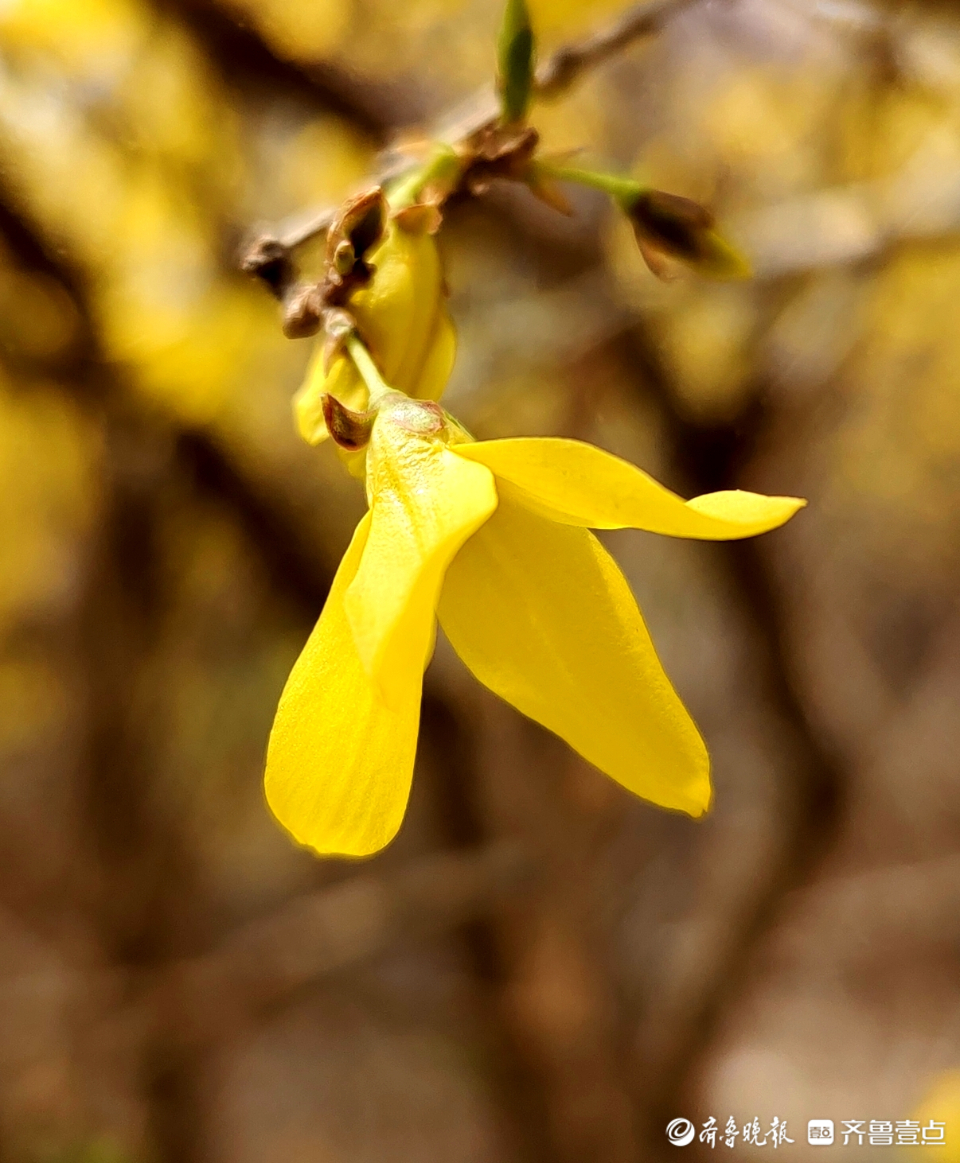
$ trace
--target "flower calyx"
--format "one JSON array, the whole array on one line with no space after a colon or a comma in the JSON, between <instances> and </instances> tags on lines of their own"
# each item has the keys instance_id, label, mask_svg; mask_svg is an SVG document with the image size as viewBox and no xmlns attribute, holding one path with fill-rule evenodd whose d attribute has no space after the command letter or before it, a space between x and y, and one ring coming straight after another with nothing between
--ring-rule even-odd
<instances>
[{"instance_id":1,"label":"flower calyx","mask_svg":"<svg viewBox=\"0 0 960 1163\"><path fill-rule=\"evenodd\" d=\"M440 405L433 401L414 400L396 392L384 400L384 411L391 422L407 432L420 437L439 437L445 440L449 434L447 415Z\"/></svg>"},{"instance_id":2,"label":"flower calyx","mask_svg":"<svg viewBox=\"0 0 960 1163\"><path fill-rule=\"evenodd\" d=\"M344 450L354 452L363 449L369 443L377 413L376 409L360 412L351 410L333 395L325 394L322 398L322 410L327 431L335 443Z\"/></svg>"},{"instance_id":3,"label":"flower calyx","mask_svg":"<svg viewBox=\"0 0 960 1163\"><path fill-rule=\"evenodd\" d=\"M531 125L488 123L471 135L462 145L461 152L464 162L460 186L473 196L481 196L486 193L494 179L527 182L533 159L539 145L539 134Z\"/></svg>"},{"instance_id":4,"label":"flower calyx","mask_svg":"<svg viewBox=\"0 0 960 1163\"><path fill-rule=\"evenodd\" d=\"M389 390L369 409L361 411L351 409L333 395L325 394L322 399L322 409L327 431L332 439L341 449L352 453L365 449L369 443L378 417L415 437L426 439L437 439L446 444L461 444L472 439L459 423L434 401L413 399L400 392Z\"/></svg>"}]
</instances>

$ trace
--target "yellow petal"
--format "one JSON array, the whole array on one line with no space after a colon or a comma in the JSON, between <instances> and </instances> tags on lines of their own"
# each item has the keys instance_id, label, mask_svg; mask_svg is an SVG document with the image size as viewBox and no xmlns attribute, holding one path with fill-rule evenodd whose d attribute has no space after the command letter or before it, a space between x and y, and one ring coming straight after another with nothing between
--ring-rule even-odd
<instances>
[{"instance_id":1,"label":"yellow petal","mask_svg":"<svg viewBox=\"0 0 960 1163\"><path fill-rule=\"evenodd\" d=\"M405 230L393 220L389 223L383 240L369 255L375 271L369 286L351 296L348 308L356 319L359 332L368 346L385 381L398 390L413 396L421 395L419 388L421 375L430 352L439 316L446 315L443 275L435 238L429 233Z\"/></svg>"},{"instance_id":2,"label":"yellow petal","mask_svg":"<svg viewBox=\"0 0 960 1163\"><path fill-rule=\"evenodd\" d=\"M561 438L513 438L456 446L456 454L488 466L494 474L522 491L524 502L544 515L565 523L603 529L630 527L680 537L721 540L752 536L783 525L806 501L789 497L770 497L743 491L716 492L685 501L635 466L590 444Z\"/></svg>"},{"instance_id":3,"label":"yellow petal","mask_svg":"<svg viewBox=\"0 0 960 1163\"><path fill-rule=\"evenodd\" d=\"M710 801L709 760L703 741L661 667L633 596L616 564L589 530L546 520L503 493L496 513L465 545L448 569L438 609L440 623L455 649L478 679L507 701L566 740L579 753L631 791L662 806L700 815Z\"/></svg>"},{"instance_id":4,"label":"yellow petal","mask_svg":"<svg viewBox=\"0 0 960 1163\"><path fill-rule=\"evenodd\" d=\"M408 799L418 735L422 669L412 656L408 661L401 697L393 708L385 707L360 661L343 606L344 593L354 577L366 544L370 521L368 513L360 523L338 571L320 619L290 675L281 698L268 746L265 786L266 799L277 820L301 843L324 855L367 856L383 848L398 832Z\"/></svg>"},{"instance_id":5,"label":"yellow petal","mask_svg":"<svg viewBox=\"0 0 960 1163\"><path fill-rule=\"evenodd\" d=\"M497 496L492 474L485 468L456 456L443 441L437 407L404 400L381 408L368 449L368 489L371 499L371 523L368 543L356 576L345 595L345 606L362 663L379 684L389 705L402 695L409 653L413 651L422 670L428 660L426 653L435 618L436 603L445 570L460 547L497 507ZM434 425L434 432L412 430L420 424Z\"/></svg>"},{"instance_id":6,"label":"yellow petal","mask_svg":"<svg viewBox=\"0 0 960 1163\"><path fill-rule=\"evenodd\" d=\"M456 331L448 313L444 309L438 314L435 327L421 372L413 393L415 398L436 401L440 399L449 379L454 365L456 352Z\"/></svg>"}]
</instances>

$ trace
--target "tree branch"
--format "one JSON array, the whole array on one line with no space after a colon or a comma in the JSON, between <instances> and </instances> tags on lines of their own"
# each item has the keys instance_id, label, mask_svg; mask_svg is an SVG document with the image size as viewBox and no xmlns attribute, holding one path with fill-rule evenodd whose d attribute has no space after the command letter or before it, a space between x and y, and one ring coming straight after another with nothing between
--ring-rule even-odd
<instances>
[{"instance_id":1,"label":"tree branch","mask_svg":"<svg viewBox=\"0 0 960 1163\"><path fill-rule=\"evenodd\" d=\"M582 40L559 48L537 69L534 91L543 98L556 98L573 86L582 76L644 37L658 33L672 17L701 0L650 0L631 8L608 27ZM256 274L268 250L272 261L287 254L327 228L336 210L324 207L317 210L302 212L262 232L246 246L241 262L247 273ZM495 124L499 116L499 101L492 85L488 85L435 118L425 136L456 144ZM397 158L387 155L370 180L379 183L398 171ZM154 0L179 6L189 5L189 0ZM408 124L412 120L394 116L393 127Z\"/></svg>"},{"instance_id":2,"label":"tree branch","mask_svg":"<svg viewBox=\"0 0 960 1163\"><path fill-rule=\"evenodd\" d=\"M427 112L418 102L417 92L402 83L384 82L361 76L332 61L297 61L282 57L275 53L253 24L234 15L227 6L212 0L149 0L156 9L177 19L189 30L227 84L242 91L262 90L297 98L306 104L343 117L378 144L384 144L397 125L420 120Z\"/></svg>"},{"instance_id":3,"label":"tree branch","mask_svg":"<svg viewBox=\"0 0 960 1163\"><path fill-rule=\"evenodd\" d=\"M700 0L654 0L650 2L636 5L620 16L614 23L581 41L559 48L536 71L536 93L542 97L556 97L572 86L585 72L590 71L619 53L638 40L660 32L668 21L685 9L696 4Z\"/></svg>"},{"instance_id":4,"label":"tree branch","mask_svg":"<svg viewBox=\"0 0 960 1163\"><path fill-rule=\"evenodd\" d=\"M519 888L533 870L529 858L514 844L501 844L429 856L398 870L360 872L334 887L292 900L272 916L244 927L209 954L165 969L149 1000L148 1009L160 1037L196 1046L209 1045L231 1034L265 1010L275 1007L308 985L372 961L403 942L424 939L449 931L483 914L500 897Z\"/></svg>"}]
</instances>

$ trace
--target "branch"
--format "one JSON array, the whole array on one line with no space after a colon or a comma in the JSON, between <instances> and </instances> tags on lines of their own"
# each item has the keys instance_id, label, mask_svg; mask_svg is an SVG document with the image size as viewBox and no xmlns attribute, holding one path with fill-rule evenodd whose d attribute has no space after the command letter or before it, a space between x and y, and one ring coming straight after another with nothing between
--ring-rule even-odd
<instances>
[{"instance_id":1,"label":"branch","mask_svg":"<svg viewBox=\"0 0 960 1163\"><path fill-rule=\"evenodd\" d=\"M586 72L598 66L642 38L660 32L665 24L681 11L694 5L699 0L653 0L647 3L637 5L630 9L611 25L580 42L560 47L536 72L536 93L542 97L555 97L568 89Z\"/></svg>"},{"instance_id":2,"label":"branch","mask_svg":"<svg viewBox=\"0 0 960 1163\"><path fill-rule=\"evenodd\" d=\"M449 931L483 914L497 899L521 886L531 873L531 862L515 844L505 843L427 857L399 870L360 872L339 885L295 899L266 920L254 922L231 936L216 951L165 970L146 1004L159 1038L198 1047L215 1043L267 1009L272 1008L310 984L369 962L409 939L420 940Z\"/></svg>"},{"instance_id":3,"label":"branch","mask_svg":"<svg viewBox=\"0 0 960 1163\"><path fill-rule=\"evenodd\" d=\"M538 96L552 99L565 92L586 73L625 49L639 39L659 32L674 15L695 4L700 0L654 0L632 7L607 28L593 34L582 41L560 47L537 69L535 91ZM244 249L241 265L248 273L256 275L263 266L288 258L291 251L327 229L335 212L331 207L324 207L318 210L302 212L271 228L265 228ZM493 86L489 84L435 119L426 136L453 144L460 143L496 123L499 117L499 101ZM370 182L381 182L394 175L406 163L388 152ZM183 6L189 0L154 0ZM404 124L401 118L394 118L394 125Z\"/></svg>"},{"instance_id":4,"label":"branch","mask_svg":"<svg viewBox=\"0 0 960 1163\"><path fill-rule=\"evenodd\" d=\"M278 56L249 20L241 19L215 0L149 0L156 10L174 17L187 27L228 85L243 90L259 88L298 98L307 104L343 117L379 144L384 144L398 124L420 120L425 112L410 87L363 77L332 61L299 62Z\"/></svg>"},{"instance_id":5,"label":"branch","mask_svg":"<svg viewBox=\"0 0 960 1163\"><path fill-rule=\"evenodd\" d=\"M900 243L948 236L960 230L960 168L945 164L937 157L936 148L922 146L898 173L882 180L826 188L758 208L740 219L737 232L754 262L757 278L773 279L833 266L852 265L882 258Z\"/></svg>"}]
</instances>

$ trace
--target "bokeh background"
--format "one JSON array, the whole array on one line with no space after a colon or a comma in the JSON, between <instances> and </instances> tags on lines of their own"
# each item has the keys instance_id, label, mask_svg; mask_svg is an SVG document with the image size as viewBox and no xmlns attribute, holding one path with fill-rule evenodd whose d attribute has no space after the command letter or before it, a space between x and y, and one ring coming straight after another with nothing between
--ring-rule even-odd
<instances>
[{"instance_id":1,"label":"bokeh background","mask_svg":"<svg viewBox=\"0 0 960 1163\"><path fill-rule=\"evenodd\" d=\"M396 843L370 863L320 862L291 845L266 813L259 782L273 708L364 503L332 453L298 443L289 411L311 344L282 338L275 302L237 270L240 247L260 227L355 192L395 130L438 116L491 77L499 4L481 0L1 0L0 29L0 1156L5 1163L617 1163L674 1156L662 1132L669 1118L787 1120L793 1158L807 1157L806 1119L949 1119L943 1160L960 1157L960 836L960 14L949 4L872 5L855 0L688 0L668 7L656 30L534 114L545 141L710 204L755 265L753 282L655 281L603 198L571 189L577 216L565 219L511 186L450 208L441 236L461 346L447 404L479 437L524 434L579 436L628 457L686 495L730 486L807 496L810 505L787 528L750 543L708 546L632 532L610 535L675 683L706 736L715 762L716 808L699 823L639 803L476 684L442 640L426 680L421 746L410 814ZM616 17L617 3L533 0L544 53ZM727 1157L749 1160L759 1148L738 1141ZM689 1158L729 1151L694 1142Z\"/></svg>"}]
</instances>

